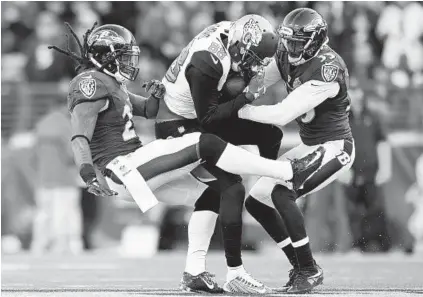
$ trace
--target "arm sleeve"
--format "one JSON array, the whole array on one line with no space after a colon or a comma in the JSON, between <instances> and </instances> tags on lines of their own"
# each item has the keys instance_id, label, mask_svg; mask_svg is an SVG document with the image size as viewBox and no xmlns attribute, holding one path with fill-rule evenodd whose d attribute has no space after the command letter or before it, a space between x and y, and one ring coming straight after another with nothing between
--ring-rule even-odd
<instances>
[{"instance_id":1,"label":"arm sleeve","mask_svg":"<svg viewBox=\"0 0 423 297\"><path fill-rule=\"evenodd\" d=\"M257 106L247 105L238 111L238 116L241 118L262 123L283 126L305 113L306 113L320 104L327 99L335 96L338 94L340 86L337 82L327 83L319 81L312 80L305 83L296 89L285 98L282 102L275 105Z\"/></svg>"},{"instance_id":2,"label":"arm sleeve","mask_svg":"<svg viewBox=\"0 0 423 297\"><path fill-rule=\"evenodd\" d=\"M208 76L195 66L191 65L186 72L186 77L189 84L197 115L197 117L201 124L206 125L211 124L216 121L234 116L236 116L239 109L247 103L247 100L244 94L241 94L234 99L219 105L219 93L217 89L219 78Z\"/></svg>"}]
</instances>

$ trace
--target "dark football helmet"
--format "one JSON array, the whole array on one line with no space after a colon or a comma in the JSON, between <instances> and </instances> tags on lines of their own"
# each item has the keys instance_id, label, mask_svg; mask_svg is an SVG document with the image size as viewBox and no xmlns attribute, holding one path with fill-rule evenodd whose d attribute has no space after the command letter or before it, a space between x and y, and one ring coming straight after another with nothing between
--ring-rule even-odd
<instances>
[{"instance_id":1,"label":"dark football helmet","mask_svg":"<svg viewBox=\"0 0 423 297\"><path fill-rule=\"evenodd\" d=\"M119 81L130 80L132 81L136 79L139 71L139 64L140 50L136 43L135 39L131 32L122 26L108 24L96 28L88 37L87 44L91 62L102 71L113 76Z\"/></svg>"},{"instance_id":2,"label":"dark football helmet","mask_svg":"<svg viewBox=\"0 0 423 297\"><path fill-rule=\"evenodd\" d=\"M270 58L273 57L276 52L279 39L272 25L264 18L258 15L247 15L233 22L229 30L228 47L228 51L231 57L232 65L232 69L237 72L246 70L248 71L255 66L265 66L270 62Z\"/></svg>"},{"instance_id":3,"label":"dark football helmet","mask_svg":"<svg viewBox=\"0 0 423 297\"><path fill-rule=\"evenodd\" d=\"M294 65L299 65L316 56L324 44L325 45L328 41L328 29L326 21L323 19L321 15L314 10L307 8L300 8L292 11L284 18L283 23L279 26L277 31L281 39L281 46L285 47L285 48L288 53L289 62Z\"/></svg>"}]
</instances>

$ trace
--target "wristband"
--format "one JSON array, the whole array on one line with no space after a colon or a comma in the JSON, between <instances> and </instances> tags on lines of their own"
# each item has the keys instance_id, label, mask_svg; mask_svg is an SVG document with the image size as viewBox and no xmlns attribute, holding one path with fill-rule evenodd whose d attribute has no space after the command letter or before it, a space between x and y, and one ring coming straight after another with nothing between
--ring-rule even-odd
<instances>
[{"instance_id":1,"label":"wristband","mask_svg":"<svg viewBox=\"0 0 423 297\"><path fill-rule=\"evenodd\" d=\"M88 184L88 183L97 178L94 168L92 164L85 163L81 165L80 170L80 175L84 182Z\"/></svg>"}]
</instances>

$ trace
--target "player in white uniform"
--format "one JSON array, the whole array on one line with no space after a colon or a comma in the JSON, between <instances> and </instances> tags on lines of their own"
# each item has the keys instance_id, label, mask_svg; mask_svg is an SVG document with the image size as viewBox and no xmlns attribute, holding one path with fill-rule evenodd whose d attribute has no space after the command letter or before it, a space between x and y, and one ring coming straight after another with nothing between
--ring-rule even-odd
<instances>
[{"instance_id":1,"label":"player in white uniform","mask_svg":"<svg viewBox=\"0 0 423 297\"><path fill-rule=\"evenodd\" d=\"M313 259L301 212L295 202L297 198L316 192L330 183L351 167L355 157L354 144L348 118L350 100L347 92L348 86L348 72L345 64L340 56L327 46L327 24L316 11L304 7L293 11L287 15L278 30L281 40L275 59L265 70L265 85L269 86L281 80L285 82L289 95L280 103L270 106L257 106L247 105L238 112L239 117L259 122L277 125L281 127L296 119L299 126L302 143L282 156L281 160L300 158L313 151L319 146L323 146L325 150L322 163L297 191L288 185L276 185L275 180L270 178L260 178L251 190L246 202L246 207L284 251L293 266L286 289L291 293L300 293L309 291L323 282L323 272Z\"/></svg>"},{"instance_id":2,"label":"player in white uniform","mask_svg":"<svg viewBox=\"0 0 423 297\"><path fill-rule=\"evenodd\" d=\"M264 140L269 131L278 131L279 140L274 159L279 147L281 135L280 130L272 127L238 119L236 115L239 109L259 96L264 90L260 75L255 76L254 69L260 69L266 64L266 60L272 57L276 51L278 39L271 24L262 17L255 15L247 15L235 22L223 22L211 26L196 36L169 68L163 81L166 88L166 93L159 110L156 121L156 136L160 138L177 137L196 131L212 131L230 143L239 144L250 144L252 134L257 126L267 126L271 129L256 134ZM196 177L215 191L216 195L209 195L208 188L195 204L195 210L189 225L189 246L186 270L181 283L182 288L186 290L200 290L212 292L218 286L205 270L205 257L218 213L221 217L222 229L228 268L227 280L224 286L225 291L259 294L267 292L267 288L248 274L242 266L241 253L242 211L245 192L239 176L228 174L213 166L204 165L207 170L196 168L204 174L199 175L195 172ZM224 89L227 78L236 73L251 81L250 86L243 93L244 85L238 94L225 97ZM307 164L317 164L312 155L302 160ZM226 132L232 129L236 124L239 128ZM218 124L222 126L214 130ZM239 140L240 134L244 138Z\"/></svg>"}]
</instances>

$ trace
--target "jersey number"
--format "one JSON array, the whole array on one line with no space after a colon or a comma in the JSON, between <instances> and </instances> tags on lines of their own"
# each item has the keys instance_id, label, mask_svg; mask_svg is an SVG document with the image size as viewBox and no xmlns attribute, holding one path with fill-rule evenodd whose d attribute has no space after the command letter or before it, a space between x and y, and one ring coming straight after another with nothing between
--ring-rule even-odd
<instances>
[{"instance_id":1,"label":"jersey number","mask_svg":"<svg viewBox=\"0 0 423 297\"><path fill-rule=\"evenodd\" d=\"M321 63L328 62L330 62L326 60L331 60L335 59L335 55L331 53L327 53L323 54L317 57L321 60Z\"/></svg>"},{"instance_id":2,"label":"jersey number","mask_svg":"<svg viewBox=\"0 0 423 297\"><path fill-rule=\"evenodd\" d=\"M344 151L339 155L338 154L337 158L341 164L342 165L344 166L351 162L351 159L349 155Z\"/></svg>"},{"instance_id":3,"label":"jersey number","mask_svg":"<svg viewBox=\"0 0 423 297\"><path fill-rule=\"evenodd\" d=\"M178 57L172 64L166 73L165 77L169 82L173 83L176 81L182 66L185 62L188 56L190 48L192 44L192 41L188 46L184 48Z\"/></svg>"},{"instance_id":4,"label":"jersey number","mask_svg":"<svg viewBox=\"0 0 423 297\"><path fill-rule=\"evenodd\" d=\"M130 140L137 137L134 127L134 125L132 120L133 116L131 110L131 108L127 105L125 105L123 110L122 117L127 120L122 136L123 140L126 141Z\"/></svg>"},{"instance_id":5,"label":"jersey number","mask_svg":"<svg viewBox=\"0 0 423 297\"><path fill-rule=\"evenodd\" d=\"M181 68L184 64L189 54L189 51L192 45L195 40L208 37L214 32L218 29L219 25L211 25L205 29L194 38L182 51L178 57L172 64L169 68L165 75L165 77L169 82L174 83L175 83L180 72ZM219 58L222 54L218 48L213 48L213 49L218 56ZM225 53L224 50L223 53Z\"/></svg>"}]
</instances>

